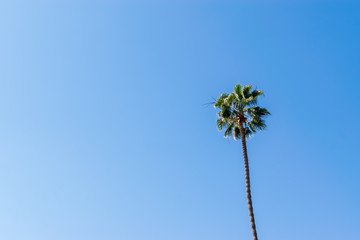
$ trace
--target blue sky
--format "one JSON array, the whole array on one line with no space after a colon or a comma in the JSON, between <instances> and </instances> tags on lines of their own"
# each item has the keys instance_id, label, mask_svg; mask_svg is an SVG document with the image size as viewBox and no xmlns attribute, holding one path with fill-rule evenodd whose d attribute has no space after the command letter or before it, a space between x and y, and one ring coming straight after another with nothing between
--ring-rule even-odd
<instances>
[{"instance_id":1,"label":"blue sky","mask_svg":"<svg viewBox=\"0 0 360 240\"><path fill-rule=\"evenodd\" d=\"M360 239L359 136L360 44L360 5L354 1L226 1L164 1L155 2L107 1L15 1L0 4L0 230L0 239L49 240L99 240L187 240L252 239L246 203L243 163L240 143L225 139L216 128L216 110L203 105L224 92L232 91L235 84L250 84L266 92L260 103L271 111L267 130L257 135L248 142L254 208L259 238L279 240L328 239Z\"/></svg>"}]
</instances>

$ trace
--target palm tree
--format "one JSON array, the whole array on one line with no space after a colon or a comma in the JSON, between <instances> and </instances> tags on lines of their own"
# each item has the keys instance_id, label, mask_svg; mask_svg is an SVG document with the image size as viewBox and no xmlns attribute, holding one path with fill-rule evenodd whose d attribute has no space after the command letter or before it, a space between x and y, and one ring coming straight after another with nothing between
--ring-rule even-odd
<instances>
[{"instance_id":1,"label":"palm tree","mask_svg":"<svg viewBox=\"0 0 360 240\"><path fill-rule=\"evenodd\" d=\"M252 85L247 85L243 87L240 85L236 85L234 90L231 94L224 93L214 102L214 107L219 110L218 114L217 125L219 130L225 129L224 137L229 137L232 135L235 140L241 139L244 160L247 200L251 225L253 240L258 240L253 210L250 186L250 179L248 157L247 153L246 140L255 133L260 130L264 130L266 126L264 119L265 116L270 114L269 111L264 108L257 106L257 98L263 94L263 92L259 90L252 90Z\"/></svg>"}]
</instances>

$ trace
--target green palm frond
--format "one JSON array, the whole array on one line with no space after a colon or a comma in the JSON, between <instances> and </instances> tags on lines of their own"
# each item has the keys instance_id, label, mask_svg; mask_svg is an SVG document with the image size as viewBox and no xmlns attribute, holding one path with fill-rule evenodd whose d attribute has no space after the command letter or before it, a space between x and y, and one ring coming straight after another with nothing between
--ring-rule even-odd
<instances>
[{"instance_id":1,"label":"green palm frond","mask_svg":"<svg viewBox=\"0 0 360 240\"><path fill-rule=\"evenodd\" d=\"M234 93L238 101L241 101L242 97L243 99L242 93L242 89L240 84L238 84L235 86Z\"/></svg>"},{"instance_id":2,"label":"green palm frond","mask_svg":"<svg viewBox=\"0 0 360 240\"><path fill-rule=\"evenodd\" d=\"M214 107L217 108L222 108L220 107L224 104L224 100L227 98L228 94L227 93L223 93L223 95L222 93L216 101L215 100Z\"/></svg>"},{"instance_id":3,"label":"green palm frond","mask_svg":"<svg viewBox=\"0 0 360 240\"><path fill-rule=\"evenodd\" d=\"M247 138L251 137L254 133L248 128L250 127L245 127L244 131L245 129L245 134L246 138Z\"/></svg>"},{"instance_id":4,"label":"green palm frond","mask_svg":"<svg viewBox=\"0 0 360 240\"><path fill-rule=\"evenodd\" d=\"M220 113L218 113L220 117L222 117L226 118L230 117L232 113L231 108L224 106L223 106L219 112Z\"/></svg>"},{"instance_id":5,"label":"green palm frond","mask_svg":"<svg viewBox=\"0 0 360 240\"><path fill-rule=\"evenodd\" d=\"M219 131L221 131L226 124L226 120L224 118L220 117L217 119L217 126Z\"/></svg>"},{"instance_id":6,"label":"green palm frond","mask_svg":"<svg viewBox=\"0 0 360 240\"><path fill-rule=\"evenodd\" d=\"M259 118L254 118L248 123L245 124L248 125L252 130L253 128L255 133L256 132L259 130L263 131L266 127L265 121L263 119Z\"/></svg>"},{"instance_id":7,"label":"green palm frond","mask_svg":"<svg viewBox=\"0 0 360 240\"><path fill-rule=\"evenodd\" d=\"M270 115L270 113L267 109L256 106L255 107L251 107L246 109L246 112L250 119L246 124L251 128L253 132L255 132L259 130L263 130L266 128L266 124L265 123L264 118L266 115Z\"/></svg>"},{"instance_id":8,"label":"green palm frond","mask_svg":"<svg viewBox=\"0 0 360 240\"><path fill-rule=\"evenodd\" d=\"M257 127L251 122L248 121L245 123L253 133L256 133L257 131Z\"/></svg>"},{"instance_id":9,"label":"green palm frond","mask_svg":"<svg viewBox=\"0 0 360 240\"><path fill-rule=\"evenodd\" d=\"M252 86L251 85L247 85L243 87L242 92L243 98L247 99L247 98L251 97L251 90Z\"/></svg>"},{"instance_id":10,"label":"green palm frond","mask_svg":"<svg viewBox=\"0 0 360 240\"><path fill-rule=\"evenodd\" d=\"M232 134L234 123L232 122L230 123L229 124L228 122L227 127L224 133L224 137L230 137Z\"/></svg>"},{"instance_id":11,"label":"green palm frond","mask_svg":"<svg viewBox=\"0 0 360 240\"><path fill-rule=\"evenodd\" d=\"M224 100L224 104L231 107L234 102L235 98L236 100L236 95L233 93L229 94Z\"/></svg>"},{"instance_id":12,"label":"green palm frond","mask_svg":"<svg viewBox=\"0 0 360 240\"><path fill-rule=\"evenodd\" d=\"M232 135L235 140L241 139L240 132L239 119L247 119L243 124L244 129L246 138L250 137L260 130L264 130L266 126L264 118L268 115L270 115L270 113L267 109L257 106L257 100L259 96L263 95L262 91L257 89L253 90L251 85L247 85L243 87L239 84L235 86L234 90L231 94L225 93L221 94L217 100L215 101L214 106L218 111L217 126L219 130L225 129L224 137L229 137Z\"/></svg>"},{"instance_id":13,"label":"green palm frond","mask_svg":"<svg viewBox=\"0 0 360 240\"><path fill-rule=\"evenodd\" d=\"M260 106L252 106L254 107L247 108L246 111L250 116L254 117L258 116L260 117L268 115L270 115L270 113L267 109L259 107Z\"/></svg>"},{"instance_id":14,"label":"green palm frond","mask_svg":"<svg viewBox=\"0 0 360 240\"><path fill-rule=\"evenodd\" d=\"M251 92L251 97L255 99L259 96L263 95L263 92L260 90L255 90Z\"/></svg>"},{"instance_id":15,"label":"green palm frond","mask_svg":"<svg viewBox=\"0 0 360 240\"><path fill-rule=\"evenodd\" d=\"M244 105L249 106L256 106L257 104L257 98L262 95L263 95L263 92L259 90L252 90L254 91L250 92L250 96L246 99L246 104Z\"/></svg>"}]
</instances>

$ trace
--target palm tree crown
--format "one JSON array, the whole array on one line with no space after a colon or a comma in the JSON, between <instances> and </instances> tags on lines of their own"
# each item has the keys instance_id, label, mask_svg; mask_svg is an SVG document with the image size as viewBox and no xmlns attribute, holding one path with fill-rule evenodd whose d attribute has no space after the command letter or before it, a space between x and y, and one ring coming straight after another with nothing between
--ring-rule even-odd
<instances>
[{"instance_id":1,"label":"palm tree crown","mask_svg":"<svg viewBox=\"0 0 360 240\"><path fill-rule=\"evenodd\" d=\"M240 128L240 124L244 123L244 128L246 139L257 132L257 131L265 129L266 125L264 119L265 116L270 114L268 110L264 108L257 106L257 98L263 94L263 92L259 90L252 90L252 85L247 85L243 87L239 84L235 86L234 90L231 94L225 93L221 94L219 98L214 102L214 107L219 110L218 114L217 125L219 130L226 129L224 135L225 137L229 137L232 135L235 140L241 139Z\"/></svg>"}]
</instances>

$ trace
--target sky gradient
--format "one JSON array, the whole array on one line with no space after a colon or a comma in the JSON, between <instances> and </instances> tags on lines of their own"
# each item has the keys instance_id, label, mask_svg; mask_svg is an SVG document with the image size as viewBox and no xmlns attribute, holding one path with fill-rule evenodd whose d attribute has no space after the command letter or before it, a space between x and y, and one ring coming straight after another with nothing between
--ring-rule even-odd
<instances>
[{"instance_id":1,"label":"sky gradient","mask_svg":"<svg viewBox=\"0 0 360 240\"><path fill-rule=\"evenodd\" d=\"M243 162L240 142L224 139L216 127L216 110L206 105L223 92L231 92L236 84L251 84L265 93L258 103L269 109L268 129L248 141L248 146L254 210L259 239L270 240L360 239L359 137L360 73L360 5L355 1L255 1L163 1L32 1L2 1L0 5L0 240L189 240L252 239L246 201Z\"/></svg>"}]
</instances>

